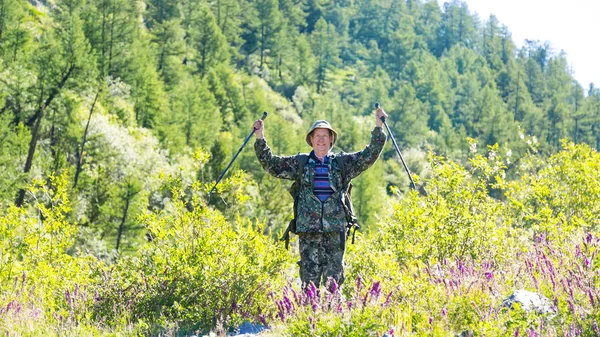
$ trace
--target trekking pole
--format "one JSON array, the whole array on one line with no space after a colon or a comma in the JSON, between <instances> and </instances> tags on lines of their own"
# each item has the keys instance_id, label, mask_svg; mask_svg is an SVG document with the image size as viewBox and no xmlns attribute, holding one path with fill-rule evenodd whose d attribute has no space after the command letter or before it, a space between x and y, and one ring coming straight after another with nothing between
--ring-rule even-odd
<instances>
[{"instance_id":1,"label":"trekking pole","mask_svg":"<svg viewBox=\"0 0 600 337\"><path fill-rule=\"evenodd\" d=\"M399 156L408 176L411 183L411 187L415 190L420 192L420 191L417 187L413 179L409 169L401 153L394 137L385 119L385 117L381 117L382 122L383 122L390 137L395 148L395 149ZM376 109L380 109L380 105L381 104L377 103L375 105ZM425 195L427 195L427 193L424 188L422 190Z\"/></svg>"},{"instance_id":2,"label":"trekking pole","mask_svg":"<svg viewBox=\"0 0 600 337\"><path fill-rule=\"evenodd\" d=\"M239 154L253 135L257 129L253 129L251 133L248 135L243 144L234 156L226 168L221 174L218 178L208 195L209 200L212 193L216 188L216 187L225 174L231 166ZM266 118L268 113L265 111L260 119L264 121Z\"/></svg>"}]
</instances>

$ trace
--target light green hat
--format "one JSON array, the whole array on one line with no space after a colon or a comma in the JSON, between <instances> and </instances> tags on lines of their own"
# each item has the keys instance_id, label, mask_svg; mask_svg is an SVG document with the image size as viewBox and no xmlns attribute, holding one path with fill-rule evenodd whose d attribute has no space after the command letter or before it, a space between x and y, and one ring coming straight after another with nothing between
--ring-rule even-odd
<instances>
[{"instance_id":1,"label":"light green hat","mask_svg":"<svg viewBox=\"0 0 600 337\"><path fill-rule=\"evenodd\" d=\"M332 148L335 144L337 137L337 133L326 120L317 120L312 126L308 132L306 136L306 141L308 145L312 147L312 145L310 141L310 137L312 133L315 129L320 128L327 129L331 131L333 136L332 144Z\"/></svg>"}]
</instances>

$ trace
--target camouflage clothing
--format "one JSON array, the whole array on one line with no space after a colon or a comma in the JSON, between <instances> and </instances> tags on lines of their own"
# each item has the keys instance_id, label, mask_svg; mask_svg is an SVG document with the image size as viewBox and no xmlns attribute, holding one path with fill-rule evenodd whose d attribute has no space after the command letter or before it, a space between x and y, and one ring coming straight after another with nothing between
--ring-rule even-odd
<instances>
[{"instance_id":1,"label":"camouflage clothing","mask_svg":"<svg viewBox=\"0 0 600 337\"><path fill-rule=\"evenodd\" d=\"M323 284L331 277L340 286L344 281L344 248L345 238L344 233L331 232L329 233L303 233L299 235L300 256L301 260L298 262L300 269L300 276L302 281L305 285L311 282L315 284L318 288L323 278Z\"/></svg>"},{"instance_id":2,"label":"camouflage clothing","mask_svg":"<svg viewBox=\"0 0 600 337\"><path fill-rule=\"evenodd\" d=\"M331 152L327 154L328 160L329 184L334 192L326 201L322 202L313 193L316 161L310 157L302 171L298 193L296 232L299 236L301 261L299 262L301 279L304 284L311 282L318 286L322 277L325 281L330 276L340 285L344 279L344 272L343 259L345 248L345 233L347 222L342 200L345 186L354 178L371 166L378 158L385 144L386 136L381 127L376 127L372 132L370 144L362 151L351 153L341 153L335 154ZM295 181L299 172L299 156L273 156L265 139L257 139L255 143L255 151L258 159L265 170L276 177ZM337 164L336 156L342 156L346 178L342 176L341 168Z\"/></svg>"},{"instance_id":3,"label":"camouflage clothing","mask_svg":"<svg viewBox=\"0 0 600 337\"><path fill-rule=\"evenodd\" d=\"M362 151L351 153L327 154L328 158L329 183L334 192L332 196L323 203L314 195L313 190L316 162L310 157L303 170L298 199L298 217L296 221L296 233L315 232L339 232L345 230L346 224L345 212L342 204L344 185L364 171L376 161L382 150L387 137L381 128L375 128L372 132L371 143ZM265 170L276 177L284 179L295 180L298 173L299 156L274 156L264 139L257 139L255 143L255 152L261 164ZM341 169L334 158L337 156L342 156L347 177L343 177L347 180L342 182Z\"/></svg>"}]
</instances>

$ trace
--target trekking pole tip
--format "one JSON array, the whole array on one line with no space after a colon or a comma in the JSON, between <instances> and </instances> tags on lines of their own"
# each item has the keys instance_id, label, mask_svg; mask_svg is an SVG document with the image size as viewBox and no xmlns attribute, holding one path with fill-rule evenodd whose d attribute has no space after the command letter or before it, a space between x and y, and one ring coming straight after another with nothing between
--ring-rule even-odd
<instances>
[{"instance_id":1,"label":"trekking pole tip","mask_svg":"<svg viewBox=\"0 0 600 337\"><path fill-rule=\"evenodd\" d=\"M265 112L264 110L263 115L261 119L261 120L265 120L268 114L266 110Z\"/></svg>"}]
</instances>

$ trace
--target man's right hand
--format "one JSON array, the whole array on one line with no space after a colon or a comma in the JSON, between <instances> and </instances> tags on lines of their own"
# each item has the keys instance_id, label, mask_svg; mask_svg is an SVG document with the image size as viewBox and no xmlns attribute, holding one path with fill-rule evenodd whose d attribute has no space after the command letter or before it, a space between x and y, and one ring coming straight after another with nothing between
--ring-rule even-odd
<instances>
[{"instance_id":1,"label":"man's right hand","mask_svg":"<svg viewBox=\"0 0 600 337\"><path fill-rule=\"evenodd\" d=\"M264 121L259 119L260 120L256 120L253 125L253 129L257 139L263 139L264 137Z\"/></svg>"}]
</instances>

